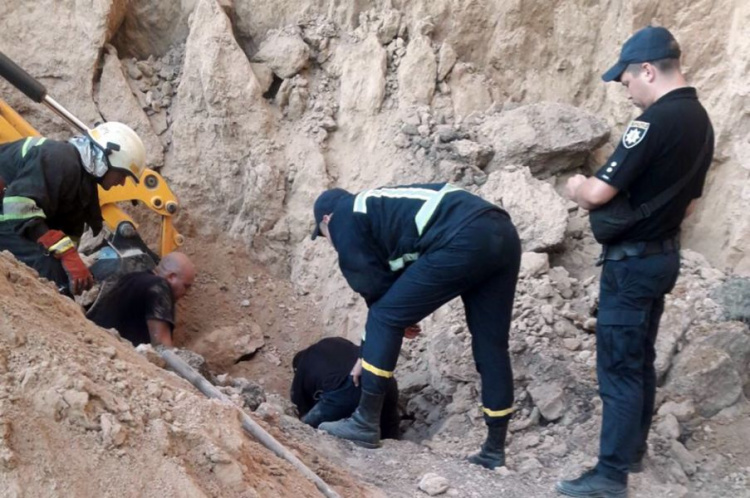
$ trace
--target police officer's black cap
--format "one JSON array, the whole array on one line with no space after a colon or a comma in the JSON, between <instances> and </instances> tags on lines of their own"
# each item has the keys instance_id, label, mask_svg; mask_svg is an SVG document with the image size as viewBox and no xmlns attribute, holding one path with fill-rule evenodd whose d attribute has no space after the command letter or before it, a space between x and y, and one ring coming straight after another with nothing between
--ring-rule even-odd
<instances>
[{"instance_id":1,"label":"police officer's black cap","mask_svg":"<svg viewBox=\"0 0 750 498\"><path fill-rule=\"evenodd\" d=\"M315 228L314 229L311 238L314 240L317 236L321 235L320 224L323 220L323 217L328 214L332 214L338 202L343 198L353 196L350 192L340 188L334 188L325 191L319 195L314 205Z\"/></svg>"},{"instance_id":2,"label":"police officer's black cap","mask_svg":"<svg viewBox=\"0 0 750 498\"><path fill-rule=\"evenodd\" d=\"M606 82L615 81L620 81L621 76L629 64L648 62L670 58L679 59L681 53L679 45L670 32L666 28L648 26L636 32L623 45L618 62L602 75L602 79Z\"/></svg>"}]
</instances>

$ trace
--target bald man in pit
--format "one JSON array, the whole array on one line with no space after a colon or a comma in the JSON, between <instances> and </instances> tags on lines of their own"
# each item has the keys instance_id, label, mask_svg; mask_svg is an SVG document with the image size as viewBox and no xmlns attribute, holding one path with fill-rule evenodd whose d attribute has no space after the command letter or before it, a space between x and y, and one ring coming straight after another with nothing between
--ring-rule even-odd
<instances>
[{"instance_id":1,"label":"bald man in pit","mask_svg":"<svg viewBox=\"0 0 750 498\"><path fill-rule=\"evenodd\" d=\"M194 265L184 253L172 252L162 258L158 266L152 271L134 272L121 277L112 289L88 314L88 318L101 327L116 329L122 337L132 342L134 346L145 343L173 347L172 337L175 321L175 303L188 292L195 278L196 271Z\"/></svg>"}]
</instances>

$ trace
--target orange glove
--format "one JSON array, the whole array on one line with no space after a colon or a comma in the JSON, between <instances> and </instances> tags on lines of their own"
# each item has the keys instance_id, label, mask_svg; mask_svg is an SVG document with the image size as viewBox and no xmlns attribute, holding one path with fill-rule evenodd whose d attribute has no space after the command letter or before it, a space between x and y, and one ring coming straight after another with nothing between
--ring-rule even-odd
<instances>
[{"instance_id":1,"label":"orange glove","mask_svg":"<svg viewBox=\"0 0 750 498\"><path fill-rule=\"evenodd\" d=\"M70 291L75 295L79 294L93 286L94 280L93 276L81 259L72 240L62 232L58 230L48 230L45 234L38 238L38 242L44 246L56 259L60 260L69 280Z\"/></svg>"}]
</instances>

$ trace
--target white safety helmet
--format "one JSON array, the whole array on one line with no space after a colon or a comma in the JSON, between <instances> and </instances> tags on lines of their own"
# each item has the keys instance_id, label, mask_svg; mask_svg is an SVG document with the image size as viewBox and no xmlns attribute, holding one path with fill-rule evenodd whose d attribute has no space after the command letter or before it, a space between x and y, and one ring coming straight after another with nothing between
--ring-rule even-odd
<instances>
[{"instance_id":1,"label":"white safety helmet","mask_svg":"<svg viewBox=\"0 0 750 498\"><path fill-rule=\"evenodd\" d=\"M110 167L123 171L132 177L137 184L146 166L146 152L143 143L135 131L126 125L118 122L105 122L90 130L89 136L98 148L104 151L105 156Z\"/></svg>"}]
</instances>

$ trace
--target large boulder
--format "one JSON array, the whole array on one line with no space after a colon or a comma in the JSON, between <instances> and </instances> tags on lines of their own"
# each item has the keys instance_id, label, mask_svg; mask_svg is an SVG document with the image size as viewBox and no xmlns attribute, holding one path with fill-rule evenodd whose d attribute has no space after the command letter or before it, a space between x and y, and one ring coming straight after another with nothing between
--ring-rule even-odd
<instances>
[{"instance_id":1,"label":"large boulder","mask_svg":"<svg viewBox=\"0 0 750 498\"><path fill-rule=\"evenodd\" d=\"M283 79L291 78L307 66L310 55L310 51L307 45L302 39L298 33L291 33L284 31L272 31L264 41L262 42L258 51L253 58L254 62L261 62L267 64L274 73L279 77Z\"/></svg>"},{"instance_id":2,"label":"large boulder","mask_svg":"<svg viewBox=\"0 0 750 498\"><path fill-rule=\"evenodd\" d=\"M542 252L551 250L561 244L564 238L568 217L568 212L564 201L549 183L535 179L528 168L520 166L513 169L497 171L489 174L487 181L479 190L479 194L486 199L501 206L509 212L521 238L524 251Z\"/></svg>"},{"instance_id":3,"label":"large boulder","mask_svg":"<svg viewBox=\"0 0 750 498\"><path fill-rule=\"evenodd\" d=\"M725 352L720 349L707 345L698 344L689 346L675 357L674 365L668 374L665 389L669 397L675 399L688 398L694 400L701 416L710 417L716 414L723 409L732 405L739 400L742 394L742 381L731 357Z\"/></svg>"},{"instance_id":4,"label":"large boulder","mask_svg":"<svg viewBox=\"0 0 750 498\"><path fill-rule=\"evenodd\" d=\"M563 388L559 383L553 382L543 382L530 385L527 389L533 400L535 405L539 408L541 415L548 421L554 421L559 419L564 415L566 407L564 397L564 392Z\"/></svg>"},{"instance_id":5,"label":"large boulder","mask_svg":"<svg viewBox=\"0 0 750 498\"><path fill-rule=\"evenodd\" d=\"M435 91L435 85L437 74L437 61L431 45L430 37L423 35L417 35L407 46L406 53L400 63L398 71L399 93L399 102L402 107L407 107L411 105L430 105Z\"/></svg>"},{"instance_id":6,"label":"large boulder","mask_svg":"<svg viewBox=\"0 0 750 498\"><path fill-rule=\"evenodd\" d=\"M231 235L242 236L249 243L255 235L273 225L284 198L283 182L286 175L283 161L274 161L268 138L275 128L273 115L268 104L262 95L262 89L245 54L236 42L229 19L215 0L199 0L192 16L180 83L172 109L172 148L166 172L184 204L191 206L191 217L211 221L211 226L202 225L204 233L223 229Z\"/></svg>"},{"instance_id":7,"label":"large boulder","mask_svg":"<svg viewBox=\"0 0 750 498\"><path fill-rule=\"evenodd\" d=\"M387 55L386 50L382 47L375 34L370 34L365 40L352 46L342 44L341 51L345 57L342 67L342 71L340 87L340 107L343 113L362 113L366 115L376 114L380 110L385 94Z\"/></svg>"},{"instance_id":8,"label":"large boulder","mask_svg":"<svg viewBox=\"0 0 750 498\"><path fill-rule=\"evenodd\" d=\"M488 167L489 171L497 170L508 164L522 164L528 166L534 175L543 178L581 166L585 161L590 152L604 144L610 134L607 124L592 114L576 107L557 103L538 103L518 107L514 109L487 116L479 130L480 141L491 144L495 151L495 156Z\"/></svg>"},{"instance_id":9,"label":"large boulder","mask_svg":"<svg viewBox=\"0 0 750 498\"><path fill-rule=\"evenodd\" d=\"M206 362L213 371L223 372L239 361L250 359L265 343L261 328L256 322L244 322L231 326L221 327L200 336L190 343L188 348L204 357Z\"/></svg>"}]
</instances>

